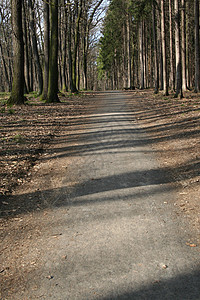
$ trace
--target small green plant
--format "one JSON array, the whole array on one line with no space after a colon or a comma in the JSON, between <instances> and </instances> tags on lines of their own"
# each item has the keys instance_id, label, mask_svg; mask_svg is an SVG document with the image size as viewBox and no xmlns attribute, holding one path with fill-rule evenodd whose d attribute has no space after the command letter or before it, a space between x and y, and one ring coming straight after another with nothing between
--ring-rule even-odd
<instances>
[{"instance_id":1,"label":"small green plant","mask_svg":"<svg viewBox=\"0 0 200 300\"><path fill-rule=\"evenodd\" d=\"M8 108L8 114L14 114L15 112L15 110L10 108L9 110Z\"/></svg>"},{"instance_id":2,"label":"small green plant","mask_svg":"<svg viewBox=\"0 0 200 300\"><path fill-rule=\"evenodd\" d=\"M3 113L5 113L5 107L1 108L0 112Z\"/></svg>"},{"instance_id":3,"label":"small green plant","mask_svg":"<svg viewBox=\"0 0 200 300\"><path fill-rule=\"evenodd\" d=\"M15 142L20 144L24 142L25 139L24 138L21 134L16 134L13 138L13 139Z\"/></svg>"}]
</instances>

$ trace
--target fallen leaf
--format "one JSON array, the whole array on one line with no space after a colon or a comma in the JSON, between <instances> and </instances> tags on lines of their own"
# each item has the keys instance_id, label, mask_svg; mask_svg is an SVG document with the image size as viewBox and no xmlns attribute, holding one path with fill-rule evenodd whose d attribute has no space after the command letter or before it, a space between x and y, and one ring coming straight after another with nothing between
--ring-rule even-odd
<instances>
[{"instance_id":1,"label":"fallen leaf","mask_svg":"<svg viewBox=\"0 0 200 300\"><path fill-rule=\"evenodd\" d=\"M197 245L192 243L187 243L185 244L191 247L197 247Z\"/></svg>"}]
</instances>

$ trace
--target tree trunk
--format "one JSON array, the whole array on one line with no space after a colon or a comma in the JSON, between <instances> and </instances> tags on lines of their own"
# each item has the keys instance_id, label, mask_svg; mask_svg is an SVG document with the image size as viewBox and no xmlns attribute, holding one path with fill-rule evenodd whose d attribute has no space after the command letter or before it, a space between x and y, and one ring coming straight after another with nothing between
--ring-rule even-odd
<instances>
[{"instance_id":1,"label":"tree trunk","mask_svg":"<svg viewBox=\"0 0 200 300\"><path fill-rule=\"evenodd\" d=\"M158 93L159 83L159 74L158 57L157 42L156 25L156 15L155 4L153 1L152 8L152 16L153 28L153 32L154 48L154 61L155 69L154 73L155 89L154 91L156 95Z\"/></svg>"},{"instance_id":2,"label":"tree trunk","mask_svg":"<svg viewBox=\"0 0 200 300\"><path fill-rule=\"evenodd\" d=\"M123 22L123 87L126 88L128 87L127 76L127 46L126 48L127 41L126 43L127 37L127 30L125 22Z\"/></svg>"},{"instance_id":3,"label":"tree trunk","mask_svg":"<svg viewBox=\"0 0 200 300\"><path fill-rule=\"evenodd\" d=\"M183 97L182 92L182 71L181 60L181 56L180 37L180 17L179 4L179 0L174 0L174 5L175 23L175 47L176 65L176 92L175 97L178 97L179 93L181 98Z\"/></svg>"},{"instance_id":4,"label":"tree trunk","mask_svg":"<svg viewBox=\"0 0 200 300\"><path fill-rule=\"evenodd\" d=\"M33 53L34 61L36 66L37 72L38 82L39 88L38 92L40 96L41 95L43 90L43 81L42 70L40 62L38 50L37 43L35 28L35 23L34 19L35 19L33 7L32 0L28 0L29 9L30 17L30 25L31 37L31 41Z\"/></svg>"},{"instance_id":5,"label":"tree trunk","mask_svg":"<svg viewBox=\"0 0 200 300\"><path fill-rule=\"evenodd\" d=\"M195 0L194 11L195 9L195 92L199 92L200 90L200 57L199 36L199 0Z\"/></svg>"},{"instance_id":6,"label":"tree trunk","mask_svg":"<svg viewBox=\"0 0 200 300\"><path fill-rule=\"evenodd\" d=\"M77 92L77 58L79 42L79 36L80 38L79 31L80 24L82 13L82 0L80 0L78 12L78 15L76 21L75 33L74 48L74 52L72 66L72 90L71 88L72 93Z\"/></svg>"},{"instance_id":7,"label":"tree trunk","mask_svg":"<svg viewBox=\"0 0 200 300\"><path fill-rule=\"evenodd\" d=\"M167 97L168 95L168 80L167 63L166 46L166 37L165 20L165 9L164 0L161 0L161 30L162 44L163 62L163 81L164 93Z\"/></svg>"},{"instance_id":8,"label":"tree trunk","mask_svg":"<svg viewBox=\"0 0 200 300\"><path fill-rule=\"evenodd\" d=\"M15 104L19 105L24 104L25 99L24 94L24 47L23 40L22 19L22 1L20 0L12 0L12 18L13 40L13 48L14 54L13 61L13 79L11 95L8 101L8 104Z\"/></svg>"},{"instance_id":9,"label":"tree trunk","mask_svg":"<svg viewBox=\"0 0 200 300\"><path fill-rule=\"evenodd\" d=\"M128 80L128 88L131 88L132 84L131 79L132 75L131 66L131 45L130 28L130 17L128 12L127 11L126 17L127 33L127 54L128 66L128 70L127 74Z\"/></svg>"},{"instance_id":10,"label":"tree trunk","mask_svg":"<svg viewBox=\"0 0 200 300\"><path fill-rule=\"evenodd\" d=\"M43 100L47 100L48 96L48 89L49 71L49 32L50 28L49 23L49 5L48 3L44 1L43 5L43 9L44 35L44 62L43 81L43 91L42 98Z\"/></svg>"},{"instance_id":11,"label":"tree trunk","mask_svg":"<svg viewBox=\"0 0 200 300\"><path fill-rule=\"evenodd\" d=\"M69 77L68 75L69 79L69 87L71 91L72 89L72 52L71 48L72 48L71 42L72 38L71 39L72 33L71 35L72 25L72 15L70 1L68 0L67 5L68 3L68 29L67 34L68 50L68 69Z\"/></svg>"},{"instance_id":12,"label":"tree trunk","mask_svg":"<svg viewBox=\"0 0 200 300\"><path fill-rule=\"evenodd\" d=\"M48 103L59 102L59 99L57 94L58 92L58 0L52 0L50 3L50 33L51 31L50 39L50 43L49 70L49 75L48 94L48 99L46 100Z\"/></svg>"},{"instance_id":13,"label":"tree trunk","mask_svg":"<svg viewBox=\"0 0 200 300\"><path fill-rule=\"evenodd\" d=\"M175 89L175 85L174 70L174 66L173 49L173 26L172 21L173 23L172 6L172 0L169 0L169 31L170 37L169 35L170 42L170 46L169 44L170 50L170 69L169 82L169 86L173 89Z\"/></svg>"},{"instance_id":14,"label":"tree trunk","mask_svg":"<svg viewBox=\"0 0 200 300\"><path fill-rule=\"evenodd\" d=\"M140 89L144 89L144 56L143 51L144 53L143 40L143 20L141 20L140 23L139 32L140 48Z\"/></svg>"},{"instance_id":15,"label":"tree trunk","mask_svg":"<svg viewBox=\"0 0 200 300\"><path fill-rule=\"evenodd\" d=\"M0 40L0 55L2 62L3 68L3 72L5 79L5 80L7 84L6 88L4 85L4 89L8 91L12 90L10 88L10 82L8 73L5 60L3 52L3 50L2 45Z\"/></svg>"},{"instance_id":16,"label":"tree trunk","mask_svg":"<svg viewBox=\"0 0 200 300\"><path fill-rule=\"evenodd\" d=\"M27 28L26 11L25 2L23 1L22 0L23 4L23 23L24 41L24 64L25 82L27 91L29 94L30 88L30 84L29 67L29 61L28 44Z\"/></svg>"},{"instance_id":17,"label":"tree trunk","mask_svg":"<svg viewBox=\"0 0 200 300\"><path fill-rule=\"evenodd\" d=\"M62 76L63 80L62 89L64 91L68 91L68 89L66 75L67 71L66 73L66 33L68 29L67 22L67 8L64 8L64 13L63 11L64 17L64 22L65 26L62 32L62 42L63 40L62 47ZM63 1L65 4L65 0Z\"/></svg>"},{"instance_id":18,"label":"tree trunk","mask_svg":"<svg viewBox=\"0 0 200 300\"><path fill-rule=\"evenodd\" d=\"M186 32L185 9L185 0L181 0L181 33L182 31L181 38L181 48L182 66L182 90L185 91L187 90L187 86L186 71Z\"/></svg>"},{"instance_id":19,"label":"tree trunk","mask_svg":"<svg viewBox=\"0 0 200 300\"><path fill-rule=\"evenodd\" d=\"M162 51L161 34L161 23L160 12L158 13L157 24L158 40L158 48L159 64L159 86L160 90L163 90L163 55Z\"/></svg>"}]
</instances>

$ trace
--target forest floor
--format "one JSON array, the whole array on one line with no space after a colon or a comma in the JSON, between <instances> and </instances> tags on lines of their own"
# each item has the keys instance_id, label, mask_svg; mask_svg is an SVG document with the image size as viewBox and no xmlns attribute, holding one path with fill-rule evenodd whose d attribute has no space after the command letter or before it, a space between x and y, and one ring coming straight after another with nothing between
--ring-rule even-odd
<instances>
[{"instance_id":1,"label":"forest floor","mask_svg":"<svg viewBox=\"0 0 200 300\"><path fill-rule=\"evenodd\" d=\"M32 232L25 242L29 243L34 235L38 236L41 228L37 228L37 223L31 224L32 218L27 219L23 225L22 214L34 211L39 211L44 208L45 203L41 203L38 196L23 203L22 199L19 203L11 196L17 196L19 190L23 190L23 185L33 181L36 193L41 189L45 189L48 184L48 171L55 166L55 162L45 165L45 161L48 161L48 151L57 147L56 141L62 143L68 128L72 131L74 119L93 113L98 105L98 98L91 93L85 93L78 96L68 97L61 96L62 103L50 105L45 104L34 98L30 98L29 105L22 107L6 107L6 98L1 98L0 115L1 120L0 131L1 136L0 145L0 193L1 219L0 223L1 253L5 257L12 257L16 262L11 261L9 265L3 265L0 270L0 274L5 276L6 281L9 281L9 276L13 276L18 261L21 261L20 255L22 246L17 242L13 249L12 241L14 232L27 235L26 231ZM199 95L188 92L183 99L174 99L173 96L165 97L160 94L154 95L153 90L138 91L124 91L130 96L126 102L131 109L134 117L147 134L151 145L159 162L160 167L172 176L178 192L178 196L175 204L177 208L176 213L187 221L195 237L187 245L193 247L200 247L200 139L200 106ZM20 284L20 276L27 276L20 273L19 278L15 280L15 285ZM4 234L14 230L10 237ZM17 231L15 222L19 223L19 232ZM43 214L44 219L48 216L48 211ZM10 290L14 281L10 281ZM35 268L35 261L30 264ZM55 174L59 179L61 175ZM22 228L26 228L24 234ZM61 174L65 171L60 169ZM70 157L66 159L70 162ZM42 180L46 176L45 182ZM59 181L55 184L59 186ZM55 233L55 237L60 233Z\"/></svg>"},{"instance_id":2,"label":"forest floor","mask_svg":"<svg viewBox=\"0 0 200 300\"><path fill-rule=\"evenodd\" d=\"M77 95L65 96L64 94L60 95L61 104L46 104L38 98L37 99L35 93L29 95L28 100L25 106L14 106L8 107L6 104L9 94L2 93L2 97L0 94L0 116L1 120L0 131L1 136L0 143L0 155L1 159L0 166L0 195L10 195L16 186L22 185L26 181L30 179L31 175L31 170L35 163L46 148L48 148L50 143L54 137L60 134L65 127L69 125L69 117L84 114L90 102L93 93L84 93ZM9 216L9 209L6 205L7 211Z\"/></svg>"},{"instance_id":3,"label":"forest floor","mask_svg":"<svg viewBox=\"0 0 200 300\"><path fill-rule=\"evenodd\" d=\"M137 110L137 120L152 137L152 146L157 152L162 166L171 170L175 181L178 185L180 189L180 200L179 205L183 213L187 215L194 227L196 227L200 230L200 116L200 95L195 93L187 92L184 99L175 99L173 96L165 97L160 94L155 95L151 90L132 92L134 97L129 102L135 113ZM0 112L1 122L0 131L1 135L0 144L0 195L10 195L17 185L21 185L26 181L31 180L32 168L46 147L47 149L53 138L61 133L69 121L69 116L81 115L88 112L88 107L92 105L90 100L94 98L92 93L85 93L78 96L73 96L61 97L62 104L47 105L43 103L38 99L33 96L29 98L28 105L21 107L8 107L5 105L6 101L6 97L0 96ZM4 215L9 216L12 212L5 200L2 207Z\"/></svg>"},{"instance_id":4,"label":"forest floor","mask_svg":"<svg viewBox=\"0 0 200 300\"><path fill-rule=\"evenodd\" d=\"M167 97L160 94L155 95L152 91L138 91L130 103L134 111L137 111L137 120L151 137L153 150L154 148L161 166L171 173L175 183L179 190L179 196L176 204L180 208L180 212L188 221L198 234L198 240L200 244L200 95L194 93L186 92L183 99L176 99L172 95Z\"/></svg>"}]
</instances>

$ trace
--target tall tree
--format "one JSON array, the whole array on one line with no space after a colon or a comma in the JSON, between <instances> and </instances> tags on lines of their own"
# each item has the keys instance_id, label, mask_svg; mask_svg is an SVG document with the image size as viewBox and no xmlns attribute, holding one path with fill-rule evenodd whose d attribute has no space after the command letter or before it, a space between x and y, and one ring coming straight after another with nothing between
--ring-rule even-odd
<instances>
[{"instance_id":1,"label":"tall tree","mask_svg":"<svg viewBox=\"0 0 200 300\"><path fill-rule=\"evenodd\" d=\"M139 29L139 42L140 40L139 45L140 45L139 48L140 66L140 88L143 89L144 89L144 23L143 18L140 22Z\"/></svg>"},{"instance_id":2,"label":"tall tree","mask_svg":"<svg viewBox=\"0 0 200 300\"><path fill-rule=\"evenodd\" d=\"M78 50L80 35L79 29L80 27L80 23L82 15L83 5L83 0L80 0L80 2L78 6L78 14L76 19L75 28L74 48L72 67L72 84L71 91L73 92L77 92L77 60Z\"/></svg>"},{"instance_id":3,"label":"tall tree","mask_svg":"<svg viewBox=\"0 0 200 300\"><path fill-rule=\"evenodd\" d=\"M181 0L181 49L182 67L182 87L183 91L186 91L187 89L186 69L186 17L185 8L186 8L185 4L185 0Z\"/></svg>"},{"instance_id":4,"label":"tall tree","mask_svg":"<svg viewBox=\"0 0 200 300\"><path fill-rule=\"evenodd\" d=\"M195 12L195 92L199 92L200 90L200 56L199 35L199 0L195 0L195 6L194 4Z\"/></svg>"},{"instance_id":5,"label":"tall tree","mask_svg":"<svg viewBox=\"0 0 200 300\"><path fill-rule=\"evenodd\" d=\"M163 62L163 75L164 91L165 95L168 95L168 70L167 61L166 44L166 40L165 17L165 5L164 0L161 0L161 28L162 44Z\"/></svg>"},{"instance_id":6,"label":"tall tree","mask_svg":"<svg viewBox=\"0 0 200 300\"><path fill-rule=\"evenodd\" d=\"M49 76L48 93L46 102L51 103L56 102L60 102L58 96L58 0L51 0L50 5L50 46L49 67Z\"/></svg>"},{"instance_id":7,"label":"tall tree","mask_svg":"<svg viewBox=\"0 0 200 300\"><path fill-rule=\"evenodd\" d=\"M174 65L173 44L173 19L172 4L172 0L169 0L169 41L170 59L170 67L169 80L169 84L170 88L171 88L175 89L175 85L174 70Z\"/></svg>"},{"instance_id":8,"label":"tall tree","mask_svg":"<svg viewBox=\"0 0 200 300\"><path fill-rule=\"evenodd\" d=\"M24 104L25 99L24 94L24 48L23 39L22 18L22 1L20 0L12 0L12 17L13 39L13 49L14 53L13 72L13 79L11 95L8 101L9 104L15 104L19 105Z\"/></svg>"},{"instance_id":9,"label":"tall tree","mask_svg":"<svg viewBox=\"0 0 200 300\"><path fill-rule=\"evenodd\" d=\"M39 56L37 42L35 24L35 17L33 4L32 0L28 0L29 11L30 19L30 24L31 40L33 55L35 63L37 74L39 87L38 94L41 95L43 90L43 78L41 65Z\"/></svg>"},{"instance_id":10,"label":"tall tree","mask_svg":"<svg viewBox=\"0 0 200 300\"><path fill-rule=\"evenodd\" d=\"M49 70L49 34L50 30L49 21L49 5L45 0L43 4L44 28L44 62L43 81L43 90L42 99L46 100L47 98L48 92L48 88Z\"/></svg>"},{"instance_id":11,"label":"tall tree","mask_svg":"<svg viewBox=\"0 0 200 300\"><path fill-rule=\"evenodd\" d=\"M156 21L156 14L155 1L153 1L152 4L152 15L153 31L154 49L154 80L155 88L154 90L156 94L158 93L159 83L159 71L158 58L157 41Z\"/></svg>"},{"instance_id":12,"label":"tall tree","mask_svg":"<svg viewBox=\"0 0 200 300\"><path fill-rule=\"evenodd\" d=\"M178 97L179 93L181 98L183 97L182 90L182 70L181 59L181 55L180 36L180 13L179 4L179 0L174 0L174 6L175 24L175 48L176 66L176 92L175 96Z\"/></svg>"}]
</instances>

